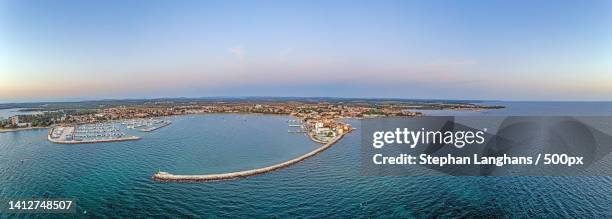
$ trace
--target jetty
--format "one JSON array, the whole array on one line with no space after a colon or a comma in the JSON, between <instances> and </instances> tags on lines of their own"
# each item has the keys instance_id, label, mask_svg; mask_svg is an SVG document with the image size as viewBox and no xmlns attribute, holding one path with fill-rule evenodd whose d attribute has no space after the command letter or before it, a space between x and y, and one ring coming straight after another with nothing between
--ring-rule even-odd
<instances>
[{"instance_id":1,"label":"jetty","mask_svg":"<svg viewBox=\"0 0 612 219\"><path fill-rule=\"evenodd\" d=\"M158 129L162 128L171 124L171 122L169 121L165 121L160 123L162 124L160 125L156 125L158 126L151 127L140 129L140 131L145 132L151 132Z\"/></svg>"},{"instance_id":2,"label":"jetty","mask_svg":"<svg viewBox=\"0 0 612 219\"><path fill-rule=\"evenodd\" d=\"M309 158L320 153L325 150L329 148L338 141L344 136L344 134L340 134L328 142L324 145L314 150L299 157L281 163L266 167L236 172L214 174L200 175L177 175L166 172L159 172L153 175L153 179L158 181L167 182L201 182L212 181L229 180L257 175L266 173L270 172L287 167Z\"/></svg>"},{"instance_id":3,"label":"jetty","mask_svg":"<svg viewBox=\"0 0 612 219\"><path fill-rule=\"evenodd\" d=\"M63 144L79 144L94 143L113 142L128 141L139 140L142 138L135 136L130 136L117 138L97 139L76 140L63 140L53 139L49 134L48 139L48 140L54 143Z\"/></svg>"}]
</instances>

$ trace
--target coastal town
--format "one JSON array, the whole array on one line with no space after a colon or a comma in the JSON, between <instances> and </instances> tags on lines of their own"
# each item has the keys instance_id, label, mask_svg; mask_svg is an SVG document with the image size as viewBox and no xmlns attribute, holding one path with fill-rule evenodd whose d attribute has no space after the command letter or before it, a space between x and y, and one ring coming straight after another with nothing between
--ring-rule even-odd
<instances>
[{"instance_id":1,"label":"coastal town","mask_svg":"<svg viewBox=\"0 0 612 219\"><path fill-rule=\"evenodd\" d=\"M467 103L423 103L381 102L355 102L346 103L342 102L274 101L231 101L199 102L195 101L187 102L157 101L134 104L119 104L94 108L74 109L55 109L38 114L22 115L15 115L0 121L1 127L5 130L16 130L40 127L52 127L49 136L50 141L65 143L74 141L74 139L59 138L66 135L62 133L81 129L87 125L102 126L113 121L132 121L172 116L192 114L224 113L247 114L268 114L289 115L295 117L294 124L288 125L299 128L293 132L305 132L315 141L323 144L337 136L352 130L349 124L344 123L341 119L363 119L379 117L416 117L424 115L416 110L424 109L479 110L495 108L499 106L484 106ZM137 140L137 137L130 136L126 137L122 134L113 132L99 133L103 142L112 141ZM170 124L168 121L156 126L147 127L144 131L151 131Z\"/></svg>"}]
</instances>

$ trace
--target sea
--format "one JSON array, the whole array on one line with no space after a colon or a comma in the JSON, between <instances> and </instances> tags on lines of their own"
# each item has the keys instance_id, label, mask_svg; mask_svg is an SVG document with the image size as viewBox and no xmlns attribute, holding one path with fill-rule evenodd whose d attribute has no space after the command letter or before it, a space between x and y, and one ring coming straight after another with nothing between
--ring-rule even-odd
<instances>
[{"instance_id":1,"label":"sea","mask_svg":"<svg viewBox=\"0 0 612 219\"><path fill-rule=\"evenodd\" d=\"M44 112L40 111L19 111L27 108L12 108L10 109L0 109L0 120L3 119L7 119L12 116L17 115L26 115L41 114Z\"/></svg>"},{"instance_id":2,"label":"sea","mask_svg":"<svg viewBox=\"0 0 612 219\"><path fill-rule=\"evenodd\" d=\"M261 175L229 181L180 183L154 181L151 176L159 170L179 174L199 174L218 173L262 167L292 159L321 146L301 133L288 133L288 121L295 118L281 115L233 114L206 114L169 117L173 124L149 133L127 130L129 134L139 135L143 139L136 141L89 144L55 144L46 140L47 129L0 133L0 199L61 198L76 198L76 213L51 215L40 214L0 216L39 217L113 218L122 217L137 218L164 217L257 218L355 218L400 217L404 218L457 217L585 218L612 218L612 177L508 177L428 176L365 176L360 173L360 136L359 129L347 135L332 147L320 154L287 168ZM428 115L561 115L612 116L612 102L486 102L481 104L503 105L507 108L477 112L469 111L423 111ZM361 120L346 120L358 128Z\"/></svg>"}]
</instances>

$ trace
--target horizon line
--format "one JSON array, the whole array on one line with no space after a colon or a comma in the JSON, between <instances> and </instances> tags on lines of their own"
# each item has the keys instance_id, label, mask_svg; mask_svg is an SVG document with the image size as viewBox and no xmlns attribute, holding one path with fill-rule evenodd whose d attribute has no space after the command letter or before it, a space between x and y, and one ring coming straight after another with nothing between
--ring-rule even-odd
<instances>
[{"instance_id":1,"label":"horizon line","mask_svg":"<svg viewBox=\"0 0 612 219\"><path fill-rule=\"evenodd\" d=\"M157 97L138 97L116 98L67 98L63 100L58 99L52 100L15 101L11 102L0 102L0 105L9 104L41 103L73 103L86 102L109 101L119 101L142 100L152 100L175 99L204 99L225 98L229 99L233 98L237 99L262 98L267 98L278 99L287 98L304 99L308 98L335 99L353 99L374 100L378 99L389 100L403 100L426 101L449 101L482 102L612 102L612 100L536 100L496 99L460 99L452 98L448 99L440 98L417 98L395 97L352 97L330 96L199 96L197 97L181 96L168 97L161 96Z\"/></svg>"}]
</instances>

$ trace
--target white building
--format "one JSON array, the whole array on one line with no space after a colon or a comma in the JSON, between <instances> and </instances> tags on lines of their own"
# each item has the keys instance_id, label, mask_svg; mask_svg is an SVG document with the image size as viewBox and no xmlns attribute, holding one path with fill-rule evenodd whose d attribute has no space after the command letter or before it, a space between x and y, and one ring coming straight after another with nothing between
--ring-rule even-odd
<instances>
[{"instance_id":1,"label":"white building","mask_svg":"<svg viewBox=\"0 0 612 219\"><path fill-rule=\"evenodd\" d=\"M18 125L19 123L19 117L17 116L11 116L13 117L9 117L10 123L13 125Z\"/></svg>"},{"instance_id":2,"label":"white building","mask_svg":"<svg viewBox=\"0 0 612 219\"><path fill-rule=\"evenodd\" d=\"M19 127L27 127L31 126L31 123L17 123L16 125Z\"/></svg>"}]
</instances>

